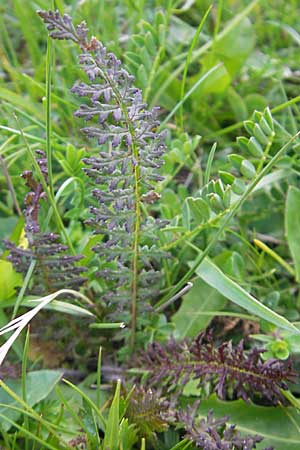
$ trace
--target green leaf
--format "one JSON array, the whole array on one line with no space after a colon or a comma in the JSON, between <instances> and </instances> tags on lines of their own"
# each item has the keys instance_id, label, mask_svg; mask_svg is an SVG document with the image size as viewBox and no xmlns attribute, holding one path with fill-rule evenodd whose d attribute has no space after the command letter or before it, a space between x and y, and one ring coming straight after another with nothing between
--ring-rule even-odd
<instances>
[{"instance_id":1,"label":"green leaf","mask_svg":"<svg viewBox=\"0 0 300 450\"><path fill-rule=\"evenodd\" d=\"M227 276L208 258L205 258L199 267L195 271L197 275L209 285L214 288L225 297L234 303L245 309L251 313L263 319L276 325L281 328L289 330L295 333L299 334L299 330L286 319L264 305Z\"/></svg>"},{"instance_id":2,"label":"green leaf","mask_svg":"<svg viewBox=\"0 0 300 450\"><path fill-rule=\"evenodd\" d=\"M71 303L69 303L66 301L53 300L49 305L45 306L45 309L56 311L76 316L90 317L90 318L95 316L89 311L89 310ZM33 307L39 304L40 303L40 299L32 299L26 300L26 299L21 303L25 306Z\"/></svg>"},{"instance_id":3,"label":"green leaf","mask_svg":"<svg viewBox=\"0 0 300 450\"><path fill-rule=\"evenodd\" d=\"M286 201L285 224L285 229L288 243L291 254L294 262L296 275L296 281L299 282L300 278L300 190L294 186L290 186L288 192Z\"/></svg>"},{"instance_id":4,"label":"green leaf","mask_svg":"<svg viewBox=\"0 0 300 450\"><path fill-rule=\"evenodd\" d=\"M235 424L237 429L243 434L258 434L265 439L256 448L260 450L269 446L273 446L277 450L299 450L300 444L299 413L296 408L288 407L267 407L250 404L246 404L241 400L228 402L220 401L215 395L208 399L201 401L197 416L202 418L206 417L209 410L213 409L215 418L220 418L229 415L228 424Z\"/></svg>"},{"instance_id":5,"label":"green leaf","mask_svg":"<svg viewBox=\"0 0 300 450\"><path fill-rule=\"evenodd\" d=\"M200 279L197 279L194 283L193 288L184 297L180 308L173 316L172 321L175 325L175 330L174 334L176 338L193 337L197 335L200 331L205 329L209 324L213 317L213 315L206 315L205 311L217 311L222 309L226 303L226 299L216 290Z\"/></svg>"},{"instance_id":6,"label":"green leaf","mask_svg":"<svg viewBox=\"0 0 300 450\"><path fill-rule=\"evenodd\" d=\"M0 260L0 271L1 275L0 280L0 302L10 298L15 294L15 288L22 286L22 275L16 272L10 262L4 260Z\"/></svg>"},{"instance_id":7,"label":"green leaf","mask_svg":"<svg viewBox=\"0 0 300 450\"><path fill-rule=\"evenodd\" d=\"M235 119L238 121L247 119L249 115L247 108L246 108L244 100L233 87L229 86L227 93L227 100L235 116Z\"/></svg>"},{"instance_id":8,"label":"green leaf","mask_svg":"<svg viewBox=\"0 0 300 450\"><path fill-rule=\"evenodd\" d=\"M134 445L137 441L137 433L136 428L134 424L129 424L128 419L123 419L121 423L120 424L120 448L125 449L132 449Z\"/></svg>"},{"instance_id":9,"label":"green leaf","mask_svg":"<svg viewBox=\"0 0 300 450\"><path fill-rule=\"evenodd\" d=\"M255 30L250 20L246 17L226 35L217 41L213 47L215 54L217 54L224 63L230 75L234 75L242 66L253 49L255 44Z\"/></svg>"},{"instance_id":10,"label":"green leaf","mask_svg":"<svg viewBox=\"0 0 300 450\"><path fill-rule=\"evenodd\" d=\"M225 250L220 253L214 258L214 263L227 275L237 280L245 280L245 263L243 259L240 254L234 251Z\"/></svg>"},{"instance_id":11,"label":"green leaf","mask_svg":"<svg viewBox=\"0 0 300 450\"><path fill-rule=\"evenodd\" d=\"M248 18L245 18L234 27L225 35L220 39L216 40L210 53L201 58L201 64L202 68L201 73L189 78L189 85L193 85L201 76L218 63L223 63L218 69L199 86L194 94L197 98L208 93L217 93L222 92L231 84L232 80L236 74L241 68L254 47L255 41L255 34L253 26Z\"/></svg>"},{"instance_id":12,"label":"green leaf","mask_svg":"<svg viewBox=\"0 0 300 450\"><path fill-rule=\"evenodd\" d=\"M27 373L26 378L26 403L31 407L32 407L47 397L59 381L62 375L62 371L50 370L41 370ZM16 400L11 397L2 388L0 391L0 405L0 414L2 414L6 417L15 421L20 417L20 412L10 409L9 406L20 406ZM9 380L5 383L20 397L22 397L22 384L21 380ZM4 431L8 431L12 425L8 422L2 421L1 427Z\"/></svg>"},{"instance_id":13,"label":"green leaf","mask_svg":"<svg viewBox=\"0 0 300 450\"><path fill-rule=\"evenodd\" d=\"M121 382L119 379L116 388L114 397L109 411L105 434L103 445L104 450L108 449L111 450L118 450L119 446L119 414L120 396L120 392Z\"/></svg>"},{"instance_id":14,"label":"green leaf","mask_svg":"<svg viewBox=\"0 0 300 450\"><path fill-rule=\"evenodd\" d=\"M187 202L191 212L192 212L193 216L197 223L201 223L204 220L208 220L210 216L210 212L208 204L201 198L197 198L189 197L186 199L186 203Z\"/></svg>"}]
</instances>

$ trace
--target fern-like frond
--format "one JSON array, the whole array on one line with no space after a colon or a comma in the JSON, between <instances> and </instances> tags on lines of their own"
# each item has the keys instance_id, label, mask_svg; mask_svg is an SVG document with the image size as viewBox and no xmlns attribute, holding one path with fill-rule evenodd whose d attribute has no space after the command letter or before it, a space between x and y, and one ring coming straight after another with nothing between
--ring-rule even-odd
<instances>
[{"instance_id":1,"label":"fern-like frond","mask_svg":"<svg viewBox=\"0 0 300 450\"><path fill-rule=\"evenodd\" d=\"M242 340L238 346L233 346L231 342L225 342L216 347L211 334L201 333L192 342L184 341L178 342L172 339L165 345L154 343L150 344L147 350L141 354L139 364L149 372L149 386L159 386L163 384L170 390L183 388L191 379L199 381L199 387L203 383L209 381L213 389L220 398L232 397L247 400L258 395L268 400L272 403L285 402L284 397L280 391L287 388L286 382L292 379L294 375L291 369L291 364L277 360L262 361L261 351L255 348L247 353L244 349Z\"/></svg>"},{"instance_id":2,"label":"fern-like frond","mask_svg":"<svg viewBox=\"0 0 300 450\"><path fill-rule=\"evenodd\" d=\"M149 234L145 231L147 227L147 219L142 212L142 203L153 201L160 196L155 193L153 184L163 179L158 171L163 162L162 157L165 151L165 133L156 131L159 125L157 118L157 108L149 110L143 101L141 91L133 85L133 77L122 67L121 62L94 37L88 40L86 27L84 22L76 27L72 23L70 16L62 16L57 12L48 12L40 11L39 14L47 25L51 38L72 40L80 46L82 52L79 58L81 67L88 77L88 82L78 81L72 89L73 94L88 98L87 104L81 105L74 115L92 124L81 129L87 137L96 139L99 145L107 145L109 150L84 159L85 171L94 185L92 193L97 205L90 208L92 216L88 221L97 233L104 233L105 239L93 249L98 257L98 265L102 268L98 273L108 281L108 287L103 297L110 312L114 319L120 313L122 321L130 314L131 328L131 343L134 344L138 313L147 305L149 310L150 300L158 294L161 283L160 260L167 255L157 249L154 242L149 243ZM152 225L157 229L161 226L161 222L152 220Z\"/></svg>"}]
</instances>

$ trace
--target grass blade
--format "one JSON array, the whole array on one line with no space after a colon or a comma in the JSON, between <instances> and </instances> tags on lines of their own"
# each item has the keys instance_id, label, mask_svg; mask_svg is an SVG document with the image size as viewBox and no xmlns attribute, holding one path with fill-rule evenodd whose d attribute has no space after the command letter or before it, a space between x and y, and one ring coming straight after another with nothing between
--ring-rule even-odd
<instances>
[{"instance_id":1,"label":"grass blade","mask_svg":"<svg viewBox=\"0 0 300 450\"><path fill-rule=\"evenodd\" d=\"M279 327L290 331L299 334L300 332L297 328L286 319L264 305L235 282L228 277L225 273L208 258L205 258L201 265L195 271L197 275L209 285L231 301L251 313ZM197 249L201 255L202 252Z\"/></svg>"},{"instance_id":2,"label":"grass blade","mask_svg":"<svg viewBox=\"0 0 300 450\"><path fill-rule=\"evenodd\" d=\"M120 392L121 382L122 381L118 380L115 393L109 412L108 418L103 445L103 448L106 449L107 448L111 450L118 450L119 446L119 412Z\"/></svg>"},{"instance_id":3,"label":"grass blade","mask_svg":"<svg viewBox=\"0 0 300 450\"><path fill-rule=\"evenodd\" d=\"M285 225L286 234L289 247L294 263L295 267L296 281L299 282L300 278L300 190L294 186L290 186L288 192L286 202Z\"/></svg>"}]
</instances>

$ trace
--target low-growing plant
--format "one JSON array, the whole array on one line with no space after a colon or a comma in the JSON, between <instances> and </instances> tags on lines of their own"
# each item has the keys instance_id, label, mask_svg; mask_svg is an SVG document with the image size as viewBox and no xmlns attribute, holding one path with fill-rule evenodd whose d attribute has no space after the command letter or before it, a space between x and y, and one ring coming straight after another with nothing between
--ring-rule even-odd
<instances>
[{"instance_id":1,"label":"low-growing plant","mask_svg":"<svg viewBox=\"0 0 300 450\"><path fill-rule=\"evenodd\" d=\"M293 424L298 420L299 401L293 394L293 383L298 382L289 355L296 355L299 330L286 312L287 306L278 307L261 255L249 242L255 237L254 244L299 282L299 258L294 242L297 235L292 218L295 204L300 201L299 189L289 188L286 204L286 231L294 267L261 241L265 235L256 236L256 221L264 220L265 196L277 195L282 201L287 187L280 185L279 194L272 191L286 176L286 167L291 178L297 171L298 132L289 133L287 125L276 120L266 104L243 123L248 136L239 136L235 144L229 143L216 159L217 143L212 144L208 157L199 163L199 137L184 132L183 104L190 108L194 91L211 92L210 77L228 69L227 78L236 72L238 64L221 53L217 31L210 62L204 57L200 77L185 95L185 87L196 41L210 13L207 9L187 53L177 103L165 118L165 111L146 104L155 89L166 91L176 74L169 79L160 67L167 53L168 26L172 27L172 4L154 13L153 25L144 20L140 25L141 34L130 39L125 61L137 78L136 82L120 59L95 37L90 38L85 21L74 25L71 17L58 11L37 11L49 32L47 56L45 153L28 142L33 136L22 128L17 117L18 133L28 153L33 168L23 166L22 176L29 191L24 198L23 220L5 243L5 257L24 278L22 286L12 269L11 290L6 307L14 306L12 320L0 330L1 335L14 331L0 349L0 363L12 345L22 361L22 381L1 382L1 443L9 450L33 447L54 449L125 450L141 449L184 450L198 448L206 450L263 449L283 449L280 439L266 432L267 414L275 424L291 416ZM89 317L90 339L86 344L95 359L94 338L104 344L104 360L93 364L92 384L95 388L95 396L82 384L78 386L66 380L63 388L59 383L59 374L39 374L50 379L45 397L40 393L35 398L32 383L40 375L27 369L29 333L25 341L23 355L15 339L41 309L52 305L53 309ZM89 123L81 129L83 136L59 136L51 127L51 40L67 40L66 53L72 53L74 43L79 51L79 77L70 92L84 101L77 107L68 103L67 117L74 106L75 128L84 121ZM203 331L214 317L222 314L254 321L273 334L253 333L253 337L265 343L265 348L257 348L249 341L236 344L237 338L222 340L217 333ZM7 161L1 160L16 210L24 189L16 197L6 165ZM15 318L18 308L37 304L33 310ZM242 22L255 5L254 0L236 20ZM72 297L88 302L89 308L70 304ZM100 388L104 381L110 384L110 395ZM278 275L275 286L283 285L282 296L287 289ZM292 435L290 448L300 440ZM169 107L169 99L162 97L163 106ZM65 302L55 300L58 295L65 295ZM253 427L253 416L258 418L259 426ZM63 170L55 179L58 164ZM238 103L238 93L231 91L233 97ZM199 305L200 295L207 305Z\"/></svg>"}]
</instances>

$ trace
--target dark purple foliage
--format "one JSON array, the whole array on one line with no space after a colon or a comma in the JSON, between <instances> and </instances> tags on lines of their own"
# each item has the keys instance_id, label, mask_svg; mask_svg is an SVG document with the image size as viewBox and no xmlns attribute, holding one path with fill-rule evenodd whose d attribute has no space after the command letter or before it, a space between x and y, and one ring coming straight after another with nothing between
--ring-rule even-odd
<instances>
[{"instance_id":1,"label":"dark purple foliage","mask_svg":"<svg viewBox=\"0 0 300 450\"><path fill-rule=\"evenodd\" d=\"M85 167L84 171L89 176L94 187L92 193L95 203L90 209L92 217L86 222L94 228L94 232L105 236L104 240L96 245L93 250L98 257L98 275L106 279L108 288L102 297L106 304L109 314L118 321L118 313L123 321L129 321L141 308L145 311L145 304L149 307L151 300L158 295L161 287L161 259L167 256L154 245L157 240L157 231L166 223L143 215L142 203L153 203L159 196L153 189L153 184L163 179L157 172L163 163L162 156L165 151L165 133L156 131L159 125L157 118L158 108L148 109L142 98L141 91L133 85L134 78L124 69L115 55L107 51L100 41L95 38L87 39L87 30L84 22L75 28L69 15L62 16L57 12L37 12L46 24L52 38L72 40L80 46L82 53L79 58L80 64L89 81L78 81L71 90L74 94L88 99L75 113L75 116L92 123L81 130L87 137L96 139L99 145L103 146L105 150L84 159ZM129 311L129 304L134 305Z\"/></svg>"},{"instance_id":2,"label":"dark purple foliage","mask_svg":"<svg viewBox=\"0 0 300 450\"><path fill-rule=\"evenodd\" d=\"M86 270L84 267L77 266L77 262L83 257L79 255L71 256L67 254L68 247L59 242L59 236L53 233L41 231L39 220L39 211L41 202L45 200L46 196L41 183L36 181L33 175L32 171L24 171L21 176L26 180L26 185L30 190L25 198L25 207L24 211L25 223L25 236L27 243L24 247L18 246L9 241L5 241L6 247L10 250L10 254L8 258L13 264L16 270L25 276L32 261L36 262L32 276L31 287L27 292L36 295L44 295L63 288L77 289L87 280L80 274ZM46 181L47 181L47 164L44 152L37 150L37 162Z\"/></svg>"},{"instance_id":3,"label":"dark purple foliage","mask_svg":"<svg viewBox=\"0 0 300 450\"><path fill-rule=\"evenodd\" d=\"M178 415L178 419L185 428L186 432L185 438L191 440L195 445L203 450L251 450L256 448L256 444L260 443L263 439L263 437L256 435L251 435L241 436L240 432L236 430L235 424L228 426L226 423L229 418L228 416L218 419L214 419L212 410L209 412L206 418L195 418L196 414L195 408L188 407L185 412L181 411ZM274 450L270 447L263 450Z\"/></svg>"},{"instance_id":4,"label":"dark purple foliage","mask_svg":"<svg viewBox=\"0 0 300 450\"><path fill-rule=\"evenodd\" d=\"M277 360L262 361L261 351L255 348L248 352L244 350L242 340L238 346L233 346L231 342L225 342L217 346L213 343L212 333L202 333L191 342L183 341L178 342L172 339L165 345L156 342L149 345L148 349L140 355L139 365L149 371L149 384L154 386L164 384L170 390L183 388L189 380L194 379L199 381L199 386L205 382L210 382L213 389L222 400L227 397L240 398L247 400L253 398L258 395L272 403L285 402L281 389L287 389L286 381L292 380L294 375L291 368L292 364Z\"/></svg>"}]
</instances>

